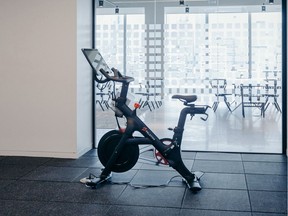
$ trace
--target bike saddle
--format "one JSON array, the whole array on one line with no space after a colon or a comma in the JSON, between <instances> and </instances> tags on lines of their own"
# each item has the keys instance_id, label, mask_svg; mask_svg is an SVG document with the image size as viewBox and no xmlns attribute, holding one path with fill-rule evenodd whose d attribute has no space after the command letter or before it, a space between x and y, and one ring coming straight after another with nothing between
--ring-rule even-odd
<instances>
[{"instance_id":1,"label":"bike saddle","mask_svg":"<svg viewBox=\"0 0 288 216\"><path fill-rule=\"evenodd\" d=\"M174 95L173 94L172 99L178 99L183 101L187 103L191 103L196 101L197 100L197 96L195 95Z\"/></svg>"}]
</instances>

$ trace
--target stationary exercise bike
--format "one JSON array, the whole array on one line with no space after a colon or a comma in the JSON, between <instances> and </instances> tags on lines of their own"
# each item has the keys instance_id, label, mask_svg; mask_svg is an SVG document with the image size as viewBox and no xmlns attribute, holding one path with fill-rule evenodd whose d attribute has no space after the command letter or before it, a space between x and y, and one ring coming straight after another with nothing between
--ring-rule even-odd
<instances>
[{"instance_id":1,"label":"stationary exercise bike","mask_svg":"<svg viewBox=\"0 0 288 216\"><path fill-rule=\"evenodd\" d=\"M97 49L81 49L93 70L96 81L100 83L114 82L114 91L112 91L112 99L115 104L114 108L116 119L124 116L127 121L125 129L121 128L117 120L119 130L112 130L103 135L98 144L98 156L100 161L104 167L99 177L93 178L86 182L86 186L94 188L107 181L111 178L111 172L124 172L130 170L137 163L139 156L139 145L153 145L155 149L155 156L159 163L167 164L176 170L180 174L190 190L195 191L202 190L199 181L201 176L197 176L196 174L189 171L184 164L181 155L181 143L186 119L187 115L191 115L191 119L195 115L203 115L202 119L206 121L208 117L207 110L209 106L205 105L201 106L193 104L197 99L197 95L173 95L172 98L182 101L185 107L181 111L177 126L173 129L169 129L174 132L173 138L167 138L159 139L141 119L137 115L137 111L139 104L135 103L132 109L127 105L127 97L129 85L135 79L131 77L122 75L117 69L110 69ZM121 84L120 94L116 96L115 89L115 83ZM140 136L136 136L134 132L139 132Z\"/></svg>"}]
</instances>

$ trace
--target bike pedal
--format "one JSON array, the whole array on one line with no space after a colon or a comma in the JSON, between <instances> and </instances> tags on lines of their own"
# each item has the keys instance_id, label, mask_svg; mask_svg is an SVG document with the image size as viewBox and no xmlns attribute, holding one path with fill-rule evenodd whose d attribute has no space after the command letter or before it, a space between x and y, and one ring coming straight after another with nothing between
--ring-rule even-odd
<instances>
[{"instance_id":1,"label":"bike pedal","mask_svg":"<svg viewBox=\"0 0 288 216\"><path fill-rule=\"evenodd\" d=\"M80 182L84 184L88 183L86 182L91 182L91 178L87 177L80 179Z\"/></svg>"},{"instance_id":2,"label":"bike pedal","mask_svg":"<svg viewBox=\"0 0 288 216\"><path fill-rule=\"evenodd\" d=\"M112 176L112 172L111 174L104 178L93 176L91 179L91 176L84 178L81 179L80 182L85 184L87 188L88 187L91 187L89 188L95 189L97 186L110 180Z\"/></svg>"},{"instance_id":3,"label":"bike pedal","mask_svg":"<svg viewBox=\"0 0 288 216\"><path fill-rule=\"evenodd\" d=\"M91 179L93 180L88 181L85 183L86 187L91 187L89 188L95 189L97 186L105 181L105 179L102 179L97 177L95 178Z\"/></svg>"},{"instance_id":4,"label":"bike pedal","mask_svg":"<svg viewBox=\"0 0 288 216\"><path fill-rule=\"evenodd\" d=\"M94 178L97 178L94 174L90 173L89 176L81 179L80 180L81 183L86 184L87 182L91 182Z\"/></svg>"},{"instance_id":5,"label":"bike pedal","mask_svg":"<svg viewBox=\"0 0 288 216\"><path fill-rule=\"evenodd\" d=\"M199 180L196 175L195 175L194 179L188 182L186 179L182 179L183 182L185 182L189 190L194 191L192 192L197 192L201 190L202 189L198 180Z\"/></svg>"}]
</instances>

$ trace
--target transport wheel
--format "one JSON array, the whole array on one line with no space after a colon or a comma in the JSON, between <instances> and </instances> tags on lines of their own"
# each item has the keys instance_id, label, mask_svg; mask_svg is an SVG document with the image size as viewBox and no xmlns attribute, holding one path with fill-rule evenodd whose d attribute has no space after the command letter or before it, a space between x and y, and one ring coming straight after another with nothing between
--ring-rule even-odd
<instances>
[{"instance_id":1,"label":"transport wheel","mask_svg":"<svg viewBox=\"0 0 288 216\"><path fill-rule=\"evenodd\" d=\"M100 139L97 150L99 159L103 166L105 167L107 164L115 149L123 135L122 133L121 133L117 130L113 130L108 132ZM117 159L114 165L112 166L111 171L116 172L125 172L131 169L137 163L139 156L139 146L137 145L127 145L123 148L122 152Z\"/></svg>"},{"instance_id":2,"label":"transport wheel","mask_svg":"<svg viewBox=\"0 0 288 216\"><path fill-rule=\"evenodd\" d=\"M154 155L157 161L157 164L169 165L169 163L157 149L154 149ZM169 138L164 138L159 140L164 144L168 146L171 145L172 145L173 140Z\"/></svg>"}]
</instances>

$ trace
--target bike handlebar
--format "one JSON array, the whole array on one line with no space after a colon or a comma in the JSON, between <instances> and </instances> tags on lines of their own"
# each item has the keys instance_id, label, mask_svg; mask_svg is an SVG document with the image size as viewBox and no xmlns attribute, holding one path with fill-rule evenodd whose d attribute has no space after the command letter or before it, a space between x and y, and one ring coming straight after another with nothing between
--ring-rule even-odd
<instances>
[{"instance_id":1,"label":"bike handlebar","mask_svg":"<svg viewBox=\"0 0 288 216\"><path fill-rule=\"evenodd\" d=\"M110 81L110 80L106 78L107 79L99 79L97 76L97 71L94 70L94 76L95 80L99 83L105 83L109 81ZM100 70L102 70L101 68ZM102 73L102 72L101 71L101 73Z\"/></svg>"},{"instance_id":2,"label":"bike handlebar","mask_svg":"<svg viewBox=\"0 0 288 216\"><path fill-rule=\"evenodd\" d=\"M112 81L124 83L129 83L135 80L133 79L135 78L127 76L123 76L117 69L113 68L111 70L113 71L114 75L115 76L110 76L108 72L107 72L102 68L99 70L101 73L105 78L104 80L100 80L101 83L108 82L108 81ZM99 80L97 77L96 81L98 82Z\"/></svg>"},{"instance_id":3,"label":"bike handlebar","mask_svg":"<svg viewBox=\"0 0 288 216\"><path fill-rule=\"evenodd\" d=\"M206 110L207 112L208 108L212 108L208 105L194 105L190 107L195 111L195 114L206 114Z\"/></svg>"}]
</instances>

